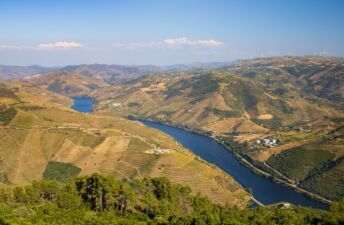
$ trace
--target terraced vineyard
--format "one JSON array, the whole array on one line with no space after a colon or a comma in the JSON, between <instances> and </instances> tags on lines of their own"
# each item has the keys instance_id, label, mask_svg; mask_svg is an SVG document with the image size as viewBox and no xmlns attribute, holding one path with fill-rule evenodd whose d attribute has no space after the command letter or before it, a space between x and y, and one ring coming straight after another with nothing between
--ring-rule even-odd
<instances>
[{"instance_id":1,"label":"terraced vineyard","mask_svg":"<svg viewBox=\"0 0 344 225\"><path fill-rule=\"evenodd\" d=\"M264 166L264 161L284 176L288 177L293 180L292 185L296 182L301 184L303 180L307 179L316 171L324 171L325 167L330 166L331 162L344 155L343 133L331 134L343 126L343 110L344 64L342 58L320 57L310 57L280 57L238 61L221 69L209 69L169 73L162 73L144 77L123 84L113 85L92 93L96 100L96 112L104 114L118 116L132 116L185 127L206 134L215 136L228 144L241 155L253 161L262 169L270 173L272 169ZM278 139L278 146L268 146L260 144L259 139ZM344 195L338 192L334 196L318 189L317 193L338 199ZM336 187L343 187L342 179L333 180L329 178L329 182L334 182ZM315 182L315 178L307 181L308 185L303 186L309 188L311 182Z\"/></svg>"},{"instance_id":2,"label":"terraced vineyard","mask_svg":"<svg viewBox=\"0 0 344 225\"><path fill-rule=\"evenodd\" d=\"M0 182L4 185L29 183L33 180L50 179L56 179L60 181L65 181L78 175L92 174L96 172L104 174L110 174L121 179L141 179L145 177L166 176L177 182L190 186L195 194L199 192L209 197L215 202L222 204L228 204L243 207L250 201L249 195L232 179L219 170L201 161L197 160L193 154L179 145L170 137L154 129L148 128L141 124L121 118L79 113L69 108L69 100L61 104L63 97L52 93L48 91L18 82L8 82L5 86L9 89L17 88L14 93L18 98L17 102L2 106L7 108L12 107L17 113L10 118L7 123L0 126ZM229 180L225 188L218 179L219 175ZM162 158L174 163L170 168L162 162ZM166 153L162 154L155 152L156 148L168 149ZM177 167L184 173L174 174ZM195 179L187 179L192 176Z\"/></svg>"},{"instance_id":3,"label":"terraced vineyard","mask_svg":"<svg viewBox=\"0 0 344 225\"><path fill-rule=\"evenodd\" d=\"M298 181L304 180L312 170L319 170L327 164L334 159L334 155L327 151L316 147L311 148L299 147L297 148L288 150L279 154L275 156L270 157L267 163L271 166L287 176L292 179Z\"/></svg>"}]
</instances>

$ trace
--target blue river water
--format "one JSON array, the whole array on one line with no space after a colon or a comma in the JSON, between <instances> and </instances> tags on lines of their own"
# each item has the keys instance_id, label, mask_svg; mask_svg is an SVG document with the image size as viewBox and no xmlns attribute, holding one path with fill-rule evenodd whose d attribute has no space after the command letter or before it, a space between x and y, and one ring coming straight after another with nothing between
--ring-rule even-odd
<instances>
[{"instance_id":1,"label":"blue river water","mask_svg":"<svg viewBox=\"0 0 344 225\"><path fill-rule=\"evenodd\" d=\"M71 107L72 108L80 112L88 113L93 111L93 99L89 97L73 97L74 103Z\"/></svg>"},{"instance_id":2,"label":"blue river water","mask_svg":"<svg viewBox=\"0 0 344 225\"><path fill-rule=\"evenodd\" d=\"M253 195L256 199L264 204L271 204L279 202L289 202L298 205L322 209L328 209L328 205L312 199L298 192L293 189L274 182L267 178L257 175L248 168L242 165L234 156L232 152L227 149L221 144L209 137L188 131L183 129L154 122L142 120L138 120L147 126L161 130L174 138L185 147L189 149L194 153L210 163L214 164L230 175L242 186L247 189L248 188L252 189Z\"/></svg>"},{"instance_id":3,"label":"blue river water","mask_svg":"<svg viewBox=\"0 0 344 225\"><path fill-rule=\"evenodd\" d=\"M239 184L245 188L250 188L254 197L264 204L271 204L281 202L289 202L298 205L322 209L328 209L328 205L312 199L292 189L277 183L276 183L269 179L258 175L254 173L249 169L242 165L234 156L232 152L227 149L221 144L209 137L191 132L183 129L154 122L142 120L137 120L140 122L150 127L158 129L173 137L180 143L191 151L205 160L217 166L235 179ZM81 112L91 112L93 107L93 99L86 97L75 97L72 108Z\"/></svg>"}]
</instances>

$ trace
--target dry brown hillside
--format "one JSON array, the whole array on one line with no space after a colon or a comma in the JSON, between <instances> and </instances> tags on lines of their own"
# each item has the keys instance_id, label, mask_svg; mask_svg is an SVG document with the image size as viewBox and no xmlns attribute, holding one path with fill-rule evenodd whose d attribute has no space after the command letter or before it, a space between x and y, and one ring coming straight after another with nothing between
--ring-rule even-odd
<instances>
[{"instance_id":1,"label":"dry brown hillside","mask_svg":"<svg viewBox=\"0 0 344 225\"><path fill-rule=\"evenodd\" d=\"M248 194L230 177L218 169L206 163L178 144L170 137L159 131L146 127L139 123L124 119L80 113L72 110L66 106L71 103L67 98L35 87L29 84L16 81L14 82L2 82L0 98L8 101L2 101L0 119L0 182L7 184L21 184L48 177L53 177L67 179L74 176L94 173L111 174L119 178L128 179L160 176L164 176L176 182L190 186L194 193L200 192L207 196L215 202L240 206L246 205L249 200ZM157 152L156 148L163 149L163 152Z\"/></svg>"}]
</instances>

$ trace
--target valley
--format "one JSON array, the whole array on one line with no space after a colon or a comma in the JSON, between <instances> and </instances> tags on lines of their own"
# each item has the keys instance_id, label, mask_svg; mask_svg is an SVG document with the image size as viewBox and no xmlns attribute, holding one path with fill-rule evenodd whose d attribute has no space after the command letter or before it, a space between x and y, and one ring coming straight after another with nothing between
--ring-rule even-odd
<instances>
[{"instance_id":1,"label":"valley","mask_svg":"<svg viewBox=\"0 0 344 225\"><path fill-rule=\"evenodd\" d=\"M193 189L194 194L201 193L219 204L230 204L242 207L250 203L250 195L230 177L220 170L209 165L175 142L171 137L154 129L148 128L139 123L120 118L90 114L80 113L70 109L71 99L20 81L2 82L2 95L6 101L2 101L1 107L3 111L1 119L0 155L1 185L15 185L26 184L34 180L48 179L57 179L62 182L79 175L83 175L96 173L109 174L120 179L140 179L151 176L163 176L180 183L186 184ZM156 147L170 150L169 154L151 154L145 152ZM194 179L187 179L190 175Z\"/></svg>"},{"instance_id":2,"label":"valley","mask_svg":"<svg viewBox=\"0 0 344 225\"><path fill-rule=\"evenodd\" d=\"M93 95L96 100L95 110L99 113L103 113L118 116L130 116L182 127L215 137L246 159L257 168L289 183L309 190L330 200L339 199L343 194L343 171L341 166L344 152L343 133L343 94L343 62L342 58L310 57L280 57L282 58L261 59L235 62L230 67L214 70L198 70L191 72L181 72L161 74L149 76L125 83L111 86L98 91ZM274 146L261 144L258 140L277 140L278 144ZM296 159L308 159L299 163ZM296 177L292 174L302 175L302 177ZM318 182L322 183L319 187Z\"/></svg>"},{"instance_id":3,"label":"valley","mask_svg":"<svg viewBox=\"0 0 344 225\"><path fill-rule=\"evenodd\" d=\"M1 166L1 182L5 184L26 183L34 179L57 178L62 181L80 175L98 173L109 174L122 179L141 179L148 176L164 176L176 182L190 186L195 193L200 192L216 203L236 205L242 207L250 203L250 194L246 191L252 189L254 197L265 204L286 201L321 208L325 207L295 192L262 177L254 178L265 182L255 184L243 180L255 175L245 167L246 175L236 175L226 169L226 162L217 163L207 158L197 156L177 143L174 139L154 129L148 128L126 118L137 118L185 128L214 138L228 148L247 166L252 167L255 171L276 181L323 198L326 203L340 199L343 195L343 172L342 165L344 153L343 130L342 86L343 60L339 58L313 57L278 57L233 62L216 67L191 68L169 71L156 71L128 80L110 82L111 79L77 72L54 71L20 80L2 81L2 129L5 135L1 137L2 145ZM73 98L82 104L74 107L77 111L93 113L79 113L70 109ZM296 194L296 198L278 198L288 192ZM242 166L232 157L228 164ZM35 164L24 160L30 156L35 158ZM269 185L276 194L267 194ZM228 172L231 176L226 175L222 170ZM83 104L84 99L90 103Z\"/></svg>"},{"instance_id":4,"label":"valley","mask_svg":"<svg viewBox=\"0 0 344 225\"><path fill-rule=\"evenodd\" d=\"M38 0L0 0L0 225L237 225L344 225L344 0L299 1L179 0L150 1L68 0L50 1Z\"/></svg>"}]
</instances>

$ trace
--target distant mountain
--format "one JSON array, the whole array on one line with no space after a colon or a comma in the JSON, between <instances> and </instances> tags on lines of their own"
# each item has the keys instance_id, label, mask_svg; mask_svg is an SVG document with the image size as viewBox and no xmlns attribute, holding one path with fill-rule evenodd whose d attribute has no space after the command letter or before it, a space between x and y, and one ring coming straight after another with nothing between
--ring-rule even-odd
<instances>
[{"instance_id":1,"label":"distant mountain","mask_svg":"<svg viewBox=\"0 0 344 225\"><path fill-rule=\"evenodd\" d=\"M120 83L128 81L143 76L147 75L152 73L161 71L161 67L147 65L139 66L112 65L100 64L93 64L89 65L85 64L86 65L73 65L64 67L58 70L65 72L73 72L78 73L91 78L103 81L109 83Z\"/></svg>"},{"instance_id":2,"label":"distant mountain","mask_svg":"<svg viewBox=\"0 0 344 225\"><path fill-rule=\"evenodd\" d=\"M182 71L186 71L198 69L211 68L222 68L231 65L231 63L223 62L225 63L202 63L186 64L182 64L167 66L141 65L117 65L95 64L70 65L63 67L43 67L35 65L33 66L12 66L0 65L0 79L6 80L13 79L21 79L30 76L38 74L43 74L49 72L69 72L78 73L85 76L111 84L117 83L121 83L125 82L144 76L156 73L171 72Z\"/></svg>"},{"instance_id":3,"label":"distant mountain","mask_svg":"<svg viewBox=\"0 0 344 225\"><path fill-rule=\"evenodd\" d=\"M201 69L218 69L228 67L232 65L234 63L232 62L211 62L209 63L200 63L182 64L178 64L166 66L161 67L162 71L168 72L187 71Z\"/></svg>"},{"instance_id":4,"label":"distant mountain","mask_svg":"<svg viewBox=\"0 0 344 225\"><path fill-rule=\"evenodd\" d=\"M302 93L304 95L314 95L318 97L324 98L339 104L344 108L344 58L331 57L308 56L310 57L285 57L263 58L252 60L237 61L227 68L228 71L239 76L243 76L262 83L270 89L274 89L282 95L286 90L292 86Z\"/></svg>"},{"instance_id":5,"label":"distant mountain","mask_svg":"<svg viewBox=\"0 0 344 225\"><path fill-rule=\"evenodd\" d=\"M96 79L101 80L105 82L110 84L127 82L140 77L149 75L157 73L174 72L181 71L188 71L197 69L214 68L223 68L227 66L231 65L231 63L226 62L222 63L202 63L186 64L182 64L166 66L142 65L110 65L102 64L80 65L66 66L58 71L75 72Z\"/></svg>"},{"instance_id":6,"label":"distant mountain","mask_svg":"<svg viewBox=\"0 0 344 225\"><path fill-rule=\"evenodd\" d=\"M54 67L50 67L52 68L46 67L42 67L37 65L27 66L14 66L0 65L0 79L4 80L19 79L24 78L24 77L36 74L49 72L52 71L59 69L60 68Z\"/></svg>"}]
</instances>

